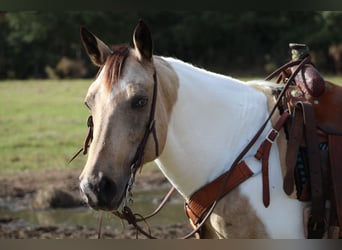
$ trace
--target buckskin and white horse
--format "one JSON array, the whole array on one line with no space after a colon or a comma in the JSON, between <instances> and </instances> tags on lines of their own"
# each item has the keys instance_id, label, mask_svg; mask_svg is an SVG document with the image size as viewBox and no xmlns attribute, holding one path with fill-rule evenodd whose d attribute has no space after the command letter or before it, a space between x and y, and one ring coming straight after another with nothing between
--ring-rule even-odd
<instances>
[{"instance_id":1,"label":"buckskin and white horse","mask_svg":"<svg viewBox=\"0 0 342 250\"><path fill-rule=\"evenodd\" d=\"M250 141L268 116L274 100L272 93L275 84L263 81L245 82L201 69L177 59L153 55L151 34L146 24L140 20L133 34L134 49L127 46L109 48L105 43L84 28L81 29L82 42L93 63L101 68L89 89L84 102L92 113L93 135L86 164L80 176L80 188L86 202L93 208L108 211L116 211L126 199L127 190L131 185L134 168L151 161L155 162L166 177L187 202L196 191L229 170L236 157ZM269 176L270 204L266 208L263 202L261 164L254 156L258 148L272 127L271 120L265 130L243 158L252 176L221 198L202 228L201 236L205 238L304 238L303 219L303 211L305 204L289 197L283 192L283 182L285 139L282 131L271 149L269 159Z\"/></svg>"}]
</instances>

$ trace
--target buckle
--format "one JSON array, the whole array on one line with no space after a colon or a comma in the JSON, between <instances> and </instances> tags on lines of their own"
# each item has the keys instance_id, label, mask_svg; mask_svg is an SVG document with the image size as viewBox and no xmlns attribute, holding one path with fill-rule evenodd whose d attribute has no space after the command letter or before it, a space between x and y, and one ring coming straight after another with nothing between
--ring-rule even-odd
<instances>
[{"instance_id":1,"label":"buckle","mask_svg":"<svg viewBox=\"0 0 342 250\"><path fill-rule=\"evenodd\" d=\"M272 128L269 132L266 137L266 140L272 144L273 144L279 135L279 131L275 130L277 129Z\"/></svg>"}]
</instances>

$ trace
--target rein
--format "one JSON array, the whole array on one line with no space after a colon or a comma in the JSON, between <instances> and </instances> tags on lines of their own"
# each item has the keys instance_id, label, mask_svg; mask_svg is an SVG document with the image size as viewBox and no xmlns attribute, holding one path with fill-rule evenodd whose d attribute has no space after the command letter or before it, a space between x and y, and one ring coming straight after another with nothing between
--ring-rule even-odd
<instances>
[{"instance_id":1,"label":"rein","mask_svg":"<svg viewBox=\"0 0 342 250\"><path fill-rule=\"evenodd\" d=\"M87 121L87 125L89 129L85 140L83 144L83 147L77 151L77 153L70 159L68 163L70 164L82 151L84 156L85 155L86 155L91 142L93 138L93 121L92 116L89 116Z\"/></svg>"},{"instance_id":2,"label":"rein","mask_svg":"<svg viewBox=\"0 0 342 250\"><path fill-rule=\"evenodd\" d=\"M153 76L154 82L153 95L149 118L143 137L137 149L135 156L132 161L130 168L131 168L131 175L126 188L122 211L114 211L111 213L120 218L126 220L130 224L134 226L136 230L150 239L156 239L150 232L146 232L138 223L144 221L144 222L155 215L162 209L175 190L174 186L170 190L156 210L150 214L144 217L138 214L133 213L131 209L127 206L127 202L132 195L132 187L134 183L137 170L141 167L145 149L149 136L152 133L155 144L155 155L159 157L159 145L155 125L155 113L157 96L158 80L157 82L156 70L154 70ZM265 129L272 117L286 91L295 77L301 69L303 65L309 61L309 57L306 57L301 60L291 61L285 64L266 77L265 80L270 80L287 68L297 65L299 65L291 75L278 96L276 101L270 113L265 121L250 141L235 159L231 165L230 169L224 174L224 180L214 201L207 211L203 218L194 228L190 233L180 239L187 239L198 233L198 232L212 213L218 202L224 193L224 187L228 182L232 173L246 154L255 143ZM69 163L75 159L82 151L85 156L93 138L93 125L92 116L89 116L87 123L89 130L82 147L71 159ZM101 237L100 228L98 237ZM276 83L279 83L279 77Z\"/></svg>"}]
</instances>

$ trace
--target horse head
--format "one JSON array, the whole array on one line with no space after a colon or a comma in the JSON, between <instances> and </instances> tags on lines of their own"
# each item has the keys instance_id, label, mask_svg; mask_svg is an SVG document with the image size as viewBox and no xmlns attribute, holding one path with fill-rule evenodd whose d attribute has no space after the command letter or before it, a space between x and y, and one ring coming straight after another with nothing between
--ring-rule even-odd
<instances>
[{"instance_id":1,"label":"horse head","mask_svg":"<svg viewBox=\"0 0 342 250\"><path fill-rule=\"evenodd\" d=\"M166 141L167 119L165 110L169 109L163 104L156 105L156 98L162 98L162 89L156 89L157 80L163 81L163 77L156 74L156 69L152 52L152 40L150 31L146 24L140 20L133 33L134 49L127 45L111 48L86 29L81 27L81 39L87 53L94 64L101 68L95 80L91 85L85 98L85 104L90 110L93 121L93 138L89 151L87 162L80 176L80 188L86 202L93 208L112 211L118 209L124 198L132 176L138 167L145 163L153 160L157 157L158 151L162 150Z\"/></svg>"}]
</instances>

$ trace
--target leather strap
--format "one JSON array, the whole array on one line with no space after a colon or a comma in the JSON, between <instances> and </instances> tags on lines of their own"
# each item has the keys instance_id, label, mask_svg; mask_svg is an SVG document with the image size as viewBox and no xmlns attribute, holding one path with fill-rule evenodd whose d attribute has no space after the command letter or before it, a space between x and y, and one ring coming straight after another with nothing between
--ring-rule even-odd
<instances>
[{"instance_id":1,"label":"leather strap","mask_svg":"<svg viewBox=\"0 0 342 250\"><path fill-rule=\"evenodd\" d=\"M255 156L256 159L261 160L262 160L262 169L263 191L263 202L265 207L268 207L270 203L269 179L269 163L268 161L271 148L278 135L280 130L290 115L288 111L285 111L281 116L273 128L268 134L266 138L259 148Z\"/></svg>"},{"instance_id":2,"label":"leather strap","mask_svg":"<svg viewBox=\"0 0 342 250\"><path fill-rule=\"evenodd\" d=\"M88 132L88 133L84 141L82 148L77 151L77 153L70 159L68 163L71 163L82 151L84 155L86 155L88 151L88 149L92 141L93 137L93 120L91 115L90 115L87 120Z\"/></svg>"},{"instance_id":3,"label":"leather strap","mask_svg":"<svg viewBox=\"0 0 342 250\"><path fill-rule=\"evenodd\" d=\"M156 159L159 155L159 145L157 136L156 132L155 121L155 115L157 98L158 86L157 74L156 69L154 69L153 78L154 81L152 101L150 110L149 119L146 125L145 131L142 139L138 147L134 157L131 163L131 175L126 188L126 194L123 201L123 211L126 206L129 198L132 194L131 191L135 180L135 176L138 169L142 167L144 154L145 154L145 150L150 134L152 133L155 144L155 149Z\"/></svg>"},{"instance_id":4,"label":"leather strap","mask_svg":"<svg viewBox=\"0 0 342 250\"><path fill-rule=\"evenodd\" d=\"M295 176L295 169L297 162L297 158L300 144L303 138L303 127L304 121L303 112L298 112L297 113L295 109L293 113L292 125L290 131L290 135L287 146L286 159L286 165L287 167L284 179L283 186L284 191L287 195L291 195L294 190L295 182L294 180Z\"/></svg>"},{"instance_id":5,"label":"leather strap","mask_svg":"<svg viewBox=\"0 0 342 250\"><path fill-rule=\"evenodd\" d=\"M212 182L203 187L193 194L190 199L185 205L185 211L187 215L192 221L195 226L201 221L208 210L214 202L218 200L217 194L223 189L222 195L218 198L220 199L236 187L241 183L246 180L254 174L243 160L236 167L231 169L228 180L226 180L226 173L222 175Z\"/></svg>"},{"instance_id":6,"label":"leather strap","mask_svg":"<svg viewBox=\"0 0 342 250\"><path fill-rule=\"evenodd\" d=\"M324 218L325 204L323 183L322 178L323 174L321 169L320 160L320 155L317 136L316 129L316 125L314 111L311 103L305 102L298 102L297 104L298 110L303 112L304 116L305 137L307 148L308 159L310 168L311 197L312 201L311 216L309 220L308 227L308 238L322 238L324 233Z\"/></svg>"},{"instance_id":7,"label":"leather strap","mask_svg":"<svg viewBox=\"0 0 342 250\"><path fill-rule=\"evenodd\" d=\"M185 205L186 214L192 221L194 225L198 224L206 213L207 211L217 198L217 194L223 189L219 198L220 199L240 184L253 175L253 173L245 162L246 161L242 161L235 167L230 170L228 180L226 179L227 173L223 174L212 182L203 187L191 196L189 201ZM270 202L268 167L268 161L271 147L278 136L280 130L289 116L289 114L286 110L281 116L275 125L268 134L266 138L259 148L255 156L256 159L262 160L263 195L263 200L265 207L268 207Z\"/></svg>"},{"instance_id":8,"label":"leather strap","mask_svg":"<svg viewBox=\"0 0 342 250\"><path fill-rule=\"evenodd\" d=\"M338 225L339 237L342 237L340 228L342 227L342 180L341 182L342 174L341 160L342 152L342 136L332 135L328 135L329 145L329 154L331 170L331 181L333 190L332 191L333 195L332 196L332 202L333 202L332 206L334 207L337 219Z\"/></svg>"}]
</instances>

